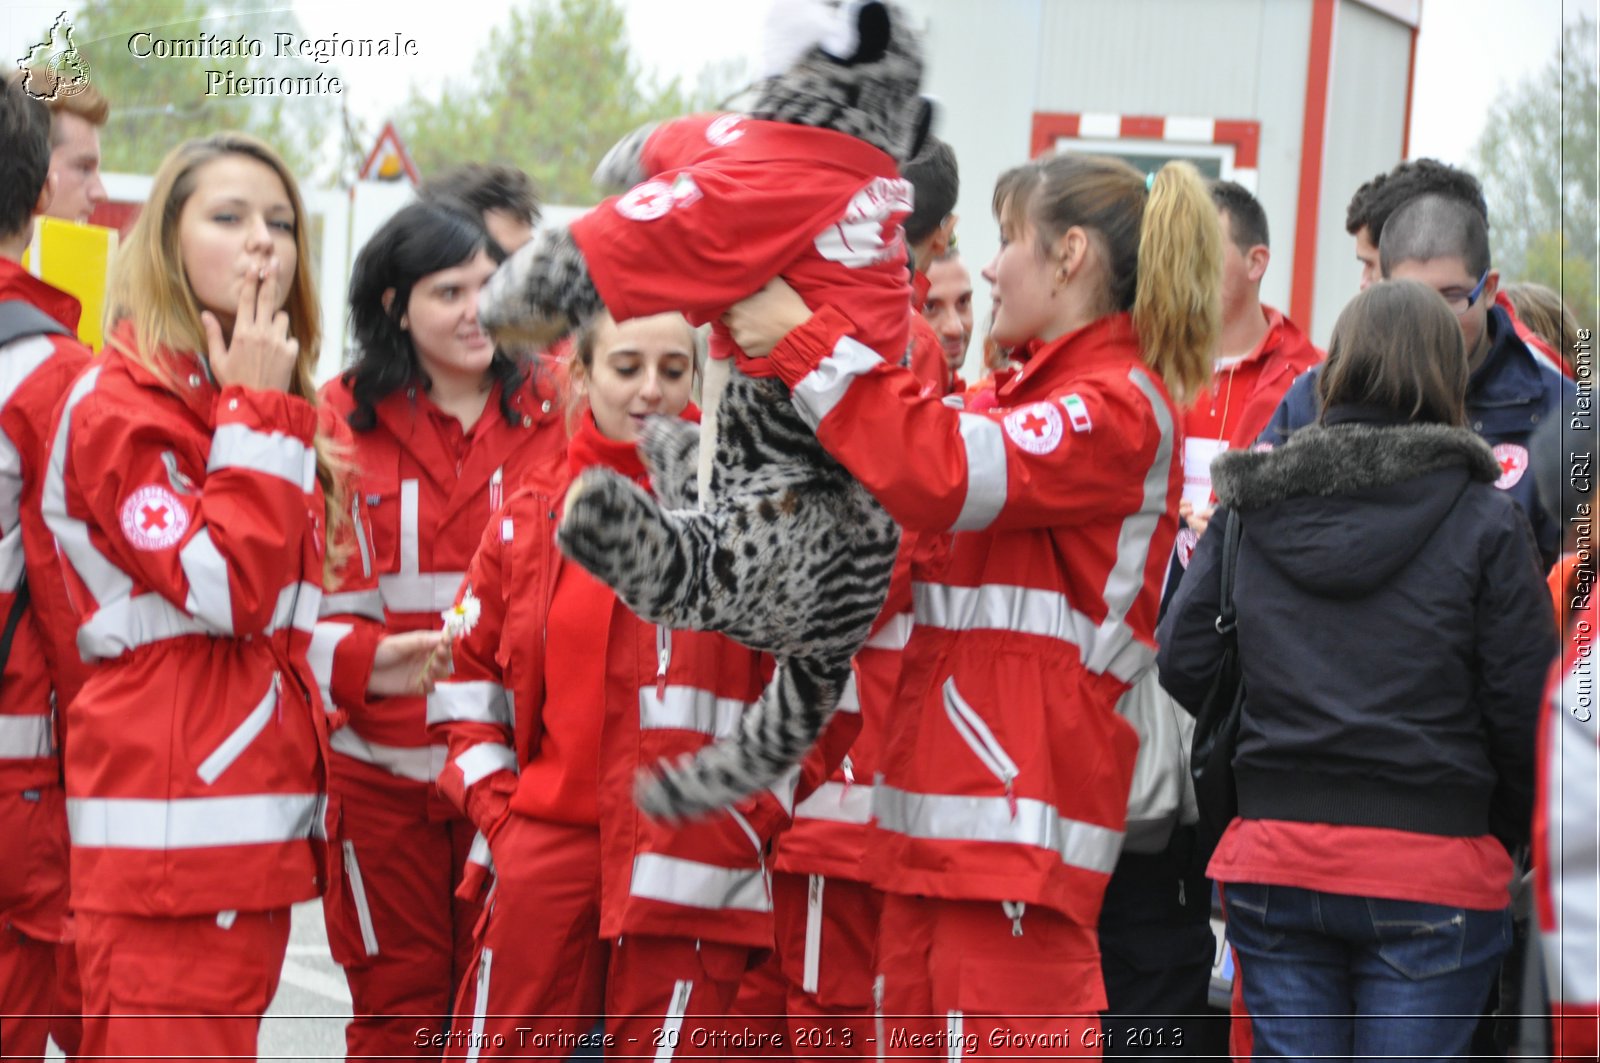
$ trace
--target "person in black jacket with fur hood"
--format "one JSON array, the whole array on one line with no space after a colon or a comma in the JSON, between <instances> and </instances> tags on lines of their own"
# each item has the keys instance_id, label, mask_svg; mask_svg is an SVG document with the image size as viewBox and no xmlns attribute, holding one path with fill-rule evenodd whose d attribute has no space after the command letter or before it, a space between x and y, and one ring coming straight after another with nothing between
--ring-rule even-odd
<instances>
[{"instance_id":1,"label":"person in black jacket with fur hood","mask_svg":"<svg viewBox=\"0 0 1600 1063\"><path fill-rule=\"evenodd\" d=\"M1321 383L1323 415L1277 449L1224 453L1212 466L1218 501L1242 521L1235 590L1246 697L1234 763L1240 809L1207 868L1221 889L1257 1054L1451 1057L1465 1050L1510 937L1511 850L1526 843L1530 822L1536 720L1545 675L1557 647L1553 618L1528 520L1494 482L1501 472L1487 444L1465 426L1466 356L1455 317L1437 293L1417 282L1379 283L1356 297L1339 317ZM1222 646L1217 630L1222 535L1204 536L1158 634L1161 684L1192 712L1203 700Z\"/></svg>"}]
</instances>

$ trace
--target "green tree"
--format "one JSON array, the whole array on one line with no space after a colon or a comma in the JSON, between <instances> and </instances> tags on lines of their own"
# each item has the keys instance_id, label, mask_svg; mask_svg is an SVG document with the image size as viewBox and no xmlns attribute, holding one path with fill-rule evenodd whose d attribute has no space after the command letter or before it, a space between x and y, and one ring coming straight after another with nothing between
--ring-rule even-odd
<instances>
[{"instance_id":1,"label":"green tree","mask_svg":"<svg viewBox=\"0 0 1600 1063\"><path fill-rule=\"evenodd\" d=\"M627 43L623 13L616 0L530 0L512 11L492 43L480 50L463 82L448 83L436 99L413 89L394 120L423 176L462 162L494 160L513 164L530 173L546 201L577 205L594 203L598 196L589 179L595 165L612 144L644 121L711 107L738 81L738 71L727 64L707 71L694 90L685 90L675 79L662 86L647 85Z\"/></svg>"},{"instance_id":2,"label":"green tree","mask_svg":"<svg viewBox=\"0 0 1600 1063\"><path fill-rule=\"evenodd\" d=\"M1600 248L1597 239L1597 77L1593 59L1596 36L1596 21L1586 16L1566 26L1560 47L1546 68L1526 79L1492 108L1474 152L1475 169L1482 181L1491 216L1493 256L1504 280L1534 280L1560 292L1581 326L1595 329L1597 316L1596 279L1600 271Z\"/></svg>"},{"instance_id":3,"label":"green tree","mask_svg":"<svg viewBox=\"0 0 1600 1063\"><path fill-rule=\"evenodd\" d=\"M325 147L344 131L340 95L328 92L292 95L230 95L219 77L230 71L238 77L333 77L338 75L335 67L292 56L276 57L277 33L289 33L297 41L304 33L291 9L265 10L246 8L246 0L85 0L72 14L74 44L88 61L91 81L111 102L111 117L102 135L103 169L115 172L151 173L169 150L185 139L227 129L249 132L271 143L305 184L338 173L339 156ZM237 57L137 55L153 50L152 41L183 41L191 48L201 39L256 42L262 55Z\"/></svg>"}]
</instances>

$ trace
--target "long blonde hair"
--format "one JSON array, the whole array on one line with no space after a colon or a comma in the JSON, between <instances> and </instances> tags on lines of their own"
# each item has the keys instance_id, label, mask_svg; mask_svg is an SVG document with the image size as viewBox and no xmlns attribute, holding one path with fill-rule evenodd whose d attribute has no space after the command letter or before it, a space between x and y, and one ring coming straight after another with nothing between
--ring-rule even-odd
<instances>
[{"instance_id":1,"label":"long blonde hair","mask_svg":"<svg viewBox=\"0 0 1600 1063\"><path fill-rule=\"evenodd\" d=\"M1215 206L1198 172L1188 162L1167 162L1150 182L1127 162L1105 156L1058 154L1014 168L1001 176L995 188L996 215L1006 212L1028 217L1038 229L1041 254L1074 225L1095 235L1106 258L1107 290L1104 294L1105 312L1131 311L1145 362L1159 375L1175 402L1181 406L1210 383L1214 348L1220 329L1222 236Z\"/></svg>"},{"instance_id":2,"label":"long blonde hair","mask_svg":"<svg viewBox=\"0 0 1600 1063\"><path fill-rule=\"evenodd\" d=\"M295 220L296 266L284 307L299 350L288 393L317 404L313 372L320 351L320 309L311 273L305 209L297 183L280 156L264 142L243 133L225 132L187 141L171 151L158 168L147 203L117 255L108 293L105 332L122 356L143 366L174 391L179 390L173 367L159 352L194 351L204 358L207 347L199 304L184 271L178 231L181 212L195 189L199 170L214 160L234 154L263 163L279 177L291 202ZM315 439L318 479L324 491L327 537L326 574L331 576L349 548L343 544L351 519L345 509L348 465L338 447L319 431ZM125 319L131 321L137 344L131 348L114 337L112 326Z\"/></svg>"}]
</instances>

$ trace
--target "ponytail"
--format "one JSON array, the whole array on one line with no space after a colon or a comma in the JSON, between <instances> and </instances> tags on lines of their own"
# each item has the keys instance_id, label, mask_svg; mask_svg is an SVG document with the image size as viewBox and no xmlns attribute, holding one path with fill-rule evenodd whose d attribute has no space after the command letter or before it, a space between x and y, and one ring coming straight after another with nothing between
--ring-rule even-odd
<instances>
[{"instance_id":1,"label":"ponytail","mask_svg":"<svg viewBox=\"0 0 1600 1063\"><path fill-rule=\"evenodd\" d=\"M1160 375L1173 400L1181 407L1210 383L1214 350L1220 330L1221 234L1216 207L1197 170L1187 162L1168 162L1154 176L1139 231L1137 279L1132 314L1147 364Z\"/></svg>"}]
</instances>

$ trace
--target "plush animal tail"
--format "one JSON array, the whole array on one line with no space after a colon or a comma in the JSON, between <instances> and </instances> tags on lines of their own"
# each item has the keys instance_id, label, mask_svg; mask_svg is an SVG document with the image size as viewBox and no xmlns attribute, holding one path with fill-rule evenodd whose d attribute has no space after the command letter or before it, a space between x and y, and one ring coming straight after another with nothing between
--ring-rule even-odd
<instances>
[{"instance_id":1,"label":"plush animal tail","mask_svg":"<svg viewBox=\"0 0 1600 1063\"><path fill-rule=\"evenodd\" d=\"M636 781L636 802L650 817L671 821L695 817L734 804L777 781L810 750L835 710L850 680L851 665L783 658L757 704L744 712L737 730L693 754L643 770Z\"/></svg>"}]
</instances>

